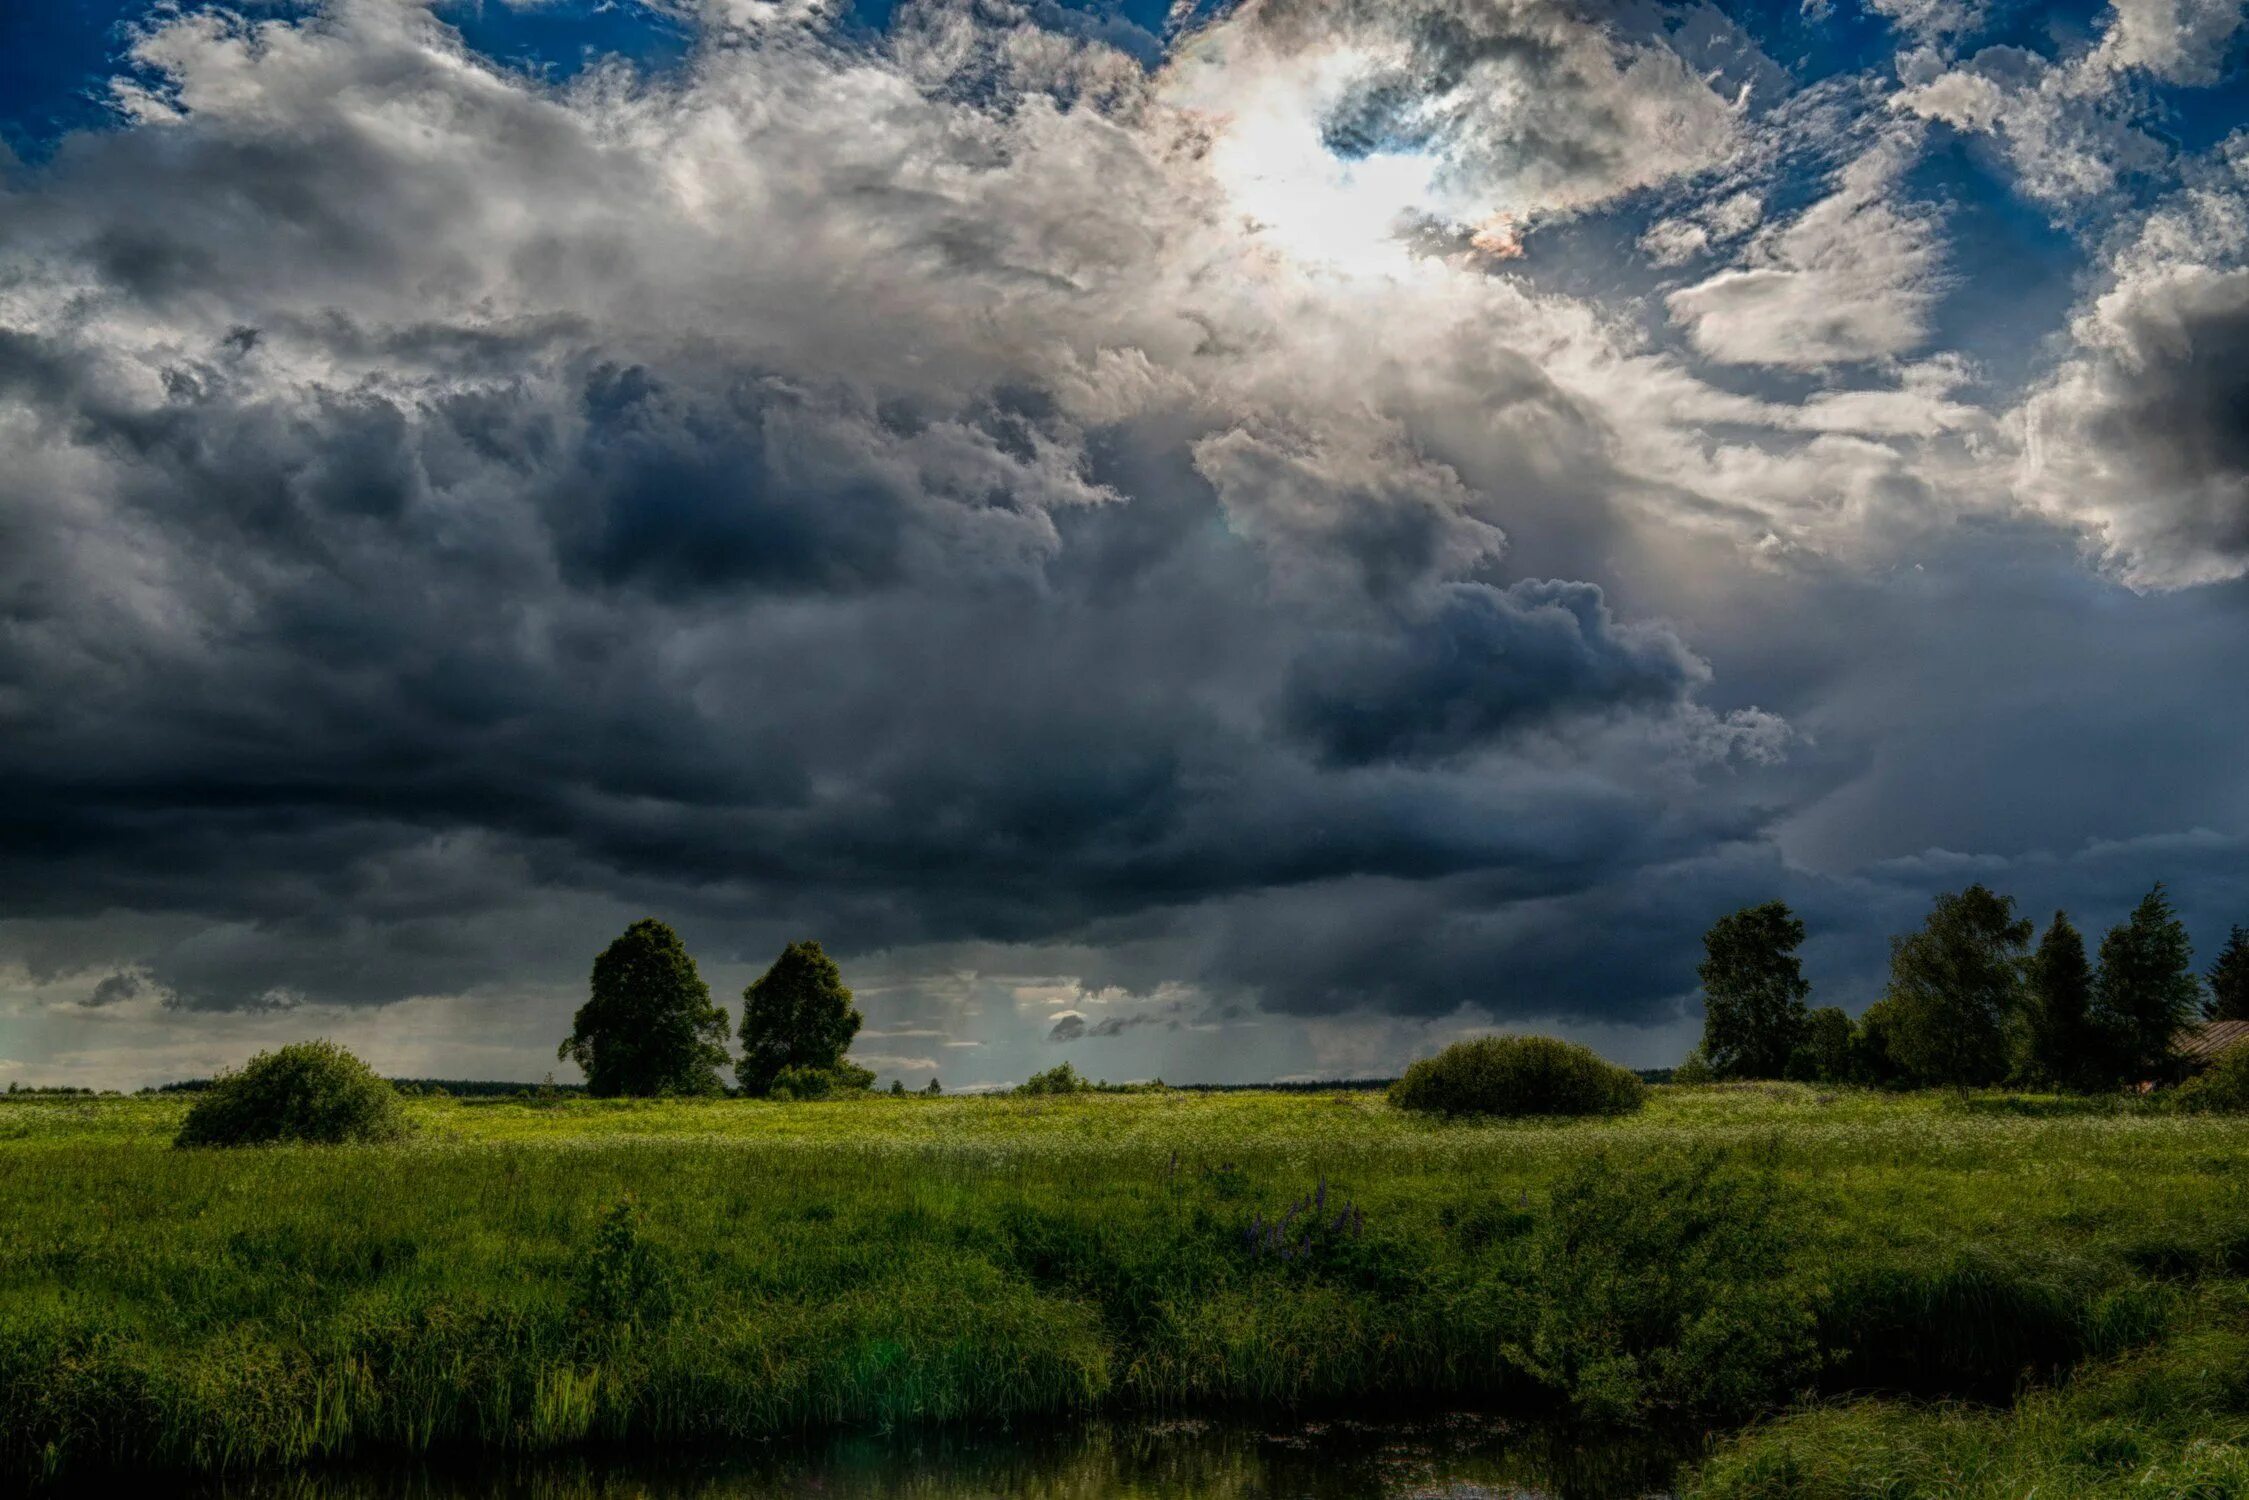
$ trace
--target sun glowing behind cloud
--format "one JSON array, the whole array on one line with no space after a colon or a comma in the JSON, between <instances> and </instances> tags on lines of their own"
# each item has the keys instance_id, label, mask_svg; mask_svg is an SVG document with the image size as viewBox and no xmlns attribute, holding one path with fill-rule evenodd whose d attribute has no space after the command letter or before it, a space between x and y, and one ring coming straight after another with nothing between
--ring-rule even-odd
<instances>
[{"instance_id":1,"label":"sun glowing behind cloud","mask_svg":"<svg viewBox=\"0 0 2249 1500\"><path fill-rule=\"evenodd\" d=\"M1323 125L1354 85L1391 59L1362 48L1336 47L1317 54L1284 58L1239 45L1237 38L1210 35L1191 45L1166 73L1166 97L1209 121L1213 139L1207 162L1213 177L1267 242L1298 263L1356 274L1404 274L1412 264L1402 232L1428 217L1435 198L1439 161L1419 151L1379 151L1348 160L1329 148Z\"/></svg>"}]
</instances>

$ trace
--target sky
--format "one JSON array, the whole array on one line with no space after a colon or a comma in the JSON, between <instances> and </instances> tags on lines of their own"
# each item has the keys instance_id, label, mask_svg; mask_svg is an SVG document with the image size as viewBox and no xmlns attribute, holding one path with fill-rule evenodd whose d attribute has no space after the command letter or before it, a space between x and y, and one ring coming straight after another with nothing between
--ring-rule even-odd
<instances>
[{"instance_id":1,"label":"sky","mask_svg":"<svg viewBox=\"0 0 2249 1500\"><path fill-rule=\"evenodd\" d=\"M1814 1001L1857 1011L1881 994L1889 939L1972 880L2099 933L2163 880L2207 960L2249 900L2249 32L2240 3L1783 0L1734 5L1528 0L1274 0L1070 5L1054 0L610 0L57 3L0 8L0 1080L129 1087L206 1074L276 1042L330 1035L397 1076L572 1078L554 1056L599 947L643 914L675 924L725 1005L794 938L834 952L868 1017L857 1060L910 1086L999 1087L1065 1060L1092 1077L1206 1082L1379 1075L1464 1034L1545 1030L1638 1066L1674 1063L1697 1037L1699 934L1723 911L1777 897L1804 917Z\"/></svg>"}]
</instances>

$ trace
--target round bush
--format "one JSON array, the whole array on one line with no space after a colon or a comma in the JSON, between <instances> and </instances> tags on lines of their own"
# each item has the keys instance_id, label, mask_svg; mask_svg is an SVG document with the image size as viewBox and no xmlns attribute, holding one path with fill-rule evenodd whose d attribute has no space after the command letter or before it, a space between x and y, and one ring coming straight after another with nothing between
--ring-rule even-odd
<instances>
[{"instance_id":1,"label":"round bush","mask_svg":"<svg viewBox=\"0 0 2249 1500\"><path fill-rule=\"evenodd\" d=\"M1434 1057L1414 1062L1390 1091L1390 1101L1403 1109L1450 1115L1616 1115L1638 1110L1645 1102L1646 1087L1634 1074L1610 1064L1586 1047L1547 1037L1510 1036L1485 1038L1455 1044Z\"/></svg>"},{"instance_id":2,"label":"round bush","mask_svg":"<svg viewBox=\"0 0 2249 1500\"><path fill-rule=\"evenodd\" d=\"M2221 1055L2214 1063L2179 1086L2171 1095L2172 1107L2191 1112L2230 1113L2249 1113L2249 1047L2241 1047Z\"/></svg>"},{"instance_id":3,"label":"round bush","mask_svg":"<svg viewBox=\"0 0 2249 1500\"><path fill-rule=\"evenodd\" d=\"M255 1056L240 1072L221 1074L190 1109L174 1144L181 1146L227 1146L286 1142L331 1143L391 1141L404 1135L406 1126L396 1091L350 1052L327 1040L293 1044Z\"/></svg>"}]
</instances>

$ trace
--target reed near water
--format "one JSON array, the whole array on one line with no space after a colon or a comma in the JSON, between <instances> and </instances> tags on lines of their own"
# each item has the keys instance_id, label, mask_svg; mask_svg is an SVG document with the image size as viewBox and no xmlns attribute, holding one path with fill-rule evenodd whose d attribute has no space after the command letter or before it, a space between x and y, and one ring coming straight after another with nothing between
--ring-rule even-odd
<instances>
[{"instance_id":1,"label":"reed near water","mask_svg":"<svg viewBox=\"0 0 2249 1500\"><path fill-rule=\"evenodd\" d=\"M1149 1408L1439 1397L1589 1425L1665 1426L1712 1446L1684 1482L1723 1494L1860 1494L1870 1472L1980 1445L2000 1479L2075 1464L2094 1488L2182 1463L2241 1466L2249 1342L2233 1333L2249 1300L2249 1120L1997 1096L1906 1095L1755 1085L1651 1089L1645 1111L1612 1119L1517 1122L1415 1116L1372 1094L1078 1094L1041 1099L863 1097L824 1103L413 1098L401 1144L175 1151L181 1099L26 1099L0 1103L0 1460L9 1484L123 1470L232 1470L309 1458L466 1445L529 1452L592 1440L735 1439L779 1431ZM2067 1401L2107 1411L2082 1453L2029 1455ZM2133 1391L2161 1379L2199 1419L2133 1418Z\"/></svg>"}]
</instances>

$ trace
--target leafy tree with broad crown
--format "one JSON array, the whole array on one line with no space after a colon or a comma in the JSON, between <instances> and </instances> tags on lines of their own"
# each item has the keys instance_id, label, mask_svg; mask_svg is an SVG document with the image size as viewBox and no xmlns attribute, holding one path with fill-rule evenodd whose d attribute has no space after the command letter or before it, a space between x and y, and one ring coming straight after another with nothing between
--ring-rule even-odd
<instances>
[{"instance_id":1,"label":"leafy tree with broad crown","mask_svg":"<svg viewBox=\"0 0 2249 1500\"><path fill-rule=\"evenodd\" d=\"M2249 929L2236 925L2231 928L2228 940L2206 978L2210 994L2204 1009L2205 1019L2249 1021Z\"/></svg>"},{"instance_id":2,"label":"leafy tree with broad crown","mask_svg":"<svg viewBox=\"0 0 2249 1500\"><path fill-rule=\"evenodd\" d=\"M646 918L634 922L597 957L592 969L589 1000L575 1014L572 1033L558 1048L558 1057L576 1062L586 1075L588 1094L599 1096L714 1095L724 1092L718 1069L726 1063L727 1012L711 1003L709 989L675 931L662 921Z\"/></svg>"},{"instance_id":3,"label":"leafy tree with broad crown","mask_svg":"<svg viewBox=\"0 0 2249 1500\"><path fill-rule=\"evenodd\" d=\"M2026 990L2019 1071L2025 1082L2074 1090L2092 1090L2114 1081L2105 1077L2100 1036L2090 1018L2093 977L2083 938L2064 912L2057 911L2025 968Z\"/></svg>"},{"instance_id":4,"label":"leafy tree with broad crown","mask_svg":"<svg viewBox=\"0 0 2249 1500\"><path fill-rule=\"evenodd\" d=\"M2168 1078L2177 1070L2176 1036L2196 1015L2201 987L2191 968L2191 945L2160 881L2142 899L2129 918L2106 934L2099 949L2100 971L2093 991L2093 1020L2106 1039L2112 1078L2125 1083Z\"/></svg>"},{"instance_id":5,"label":"leafy tree with broad crown","mask_svg":"<svg viewBox=\"0 0 2249 1500\"><path fill-rule=\"evenodd\" d=\"M1784 1075L1807 1026L1805 1001L1811 990L1794 951L1805 939L1805 927L1783 902L1773 901L1739 910L1717 920L1705 935L1706 958L1697 968L1704 993L1706 1017L1701 1051L1717 1078L1778 1078Z\"/></svg>"},{"instance_id":6,"label":"leafy tree with broad crown","mask_svg":"<svg viewBox=\"0 0 2249 1500\"><path fill-rule=\"evenodd\" d=\"M784 1069L838 1070L864 1018L853 1005L853 992L843 984L839 968L815 940L789 943L765 974L744 989L740 1034L743 1054L735 1069L742 1091L760 1098L768 1094Z\"/></svg>"},{"instance_id":7,"label":"leafy tree with broad crown","mask_svg":"<svg viewBox=\"0 0 2249 1500\"><path fill-rule=\"evenodd\" d=\"M1920 1083L1965 1088L1998 1083L2008 1070L2008 1040L2024 999L2021 954L2035 927L2030 920L2016 918L2014 902L1977 883L1960 892L1939 895L1922 930L1894 939L1887 999L1892 1003L1890 1051L1909 1077Z\"/></svg>"}]
</instances>

